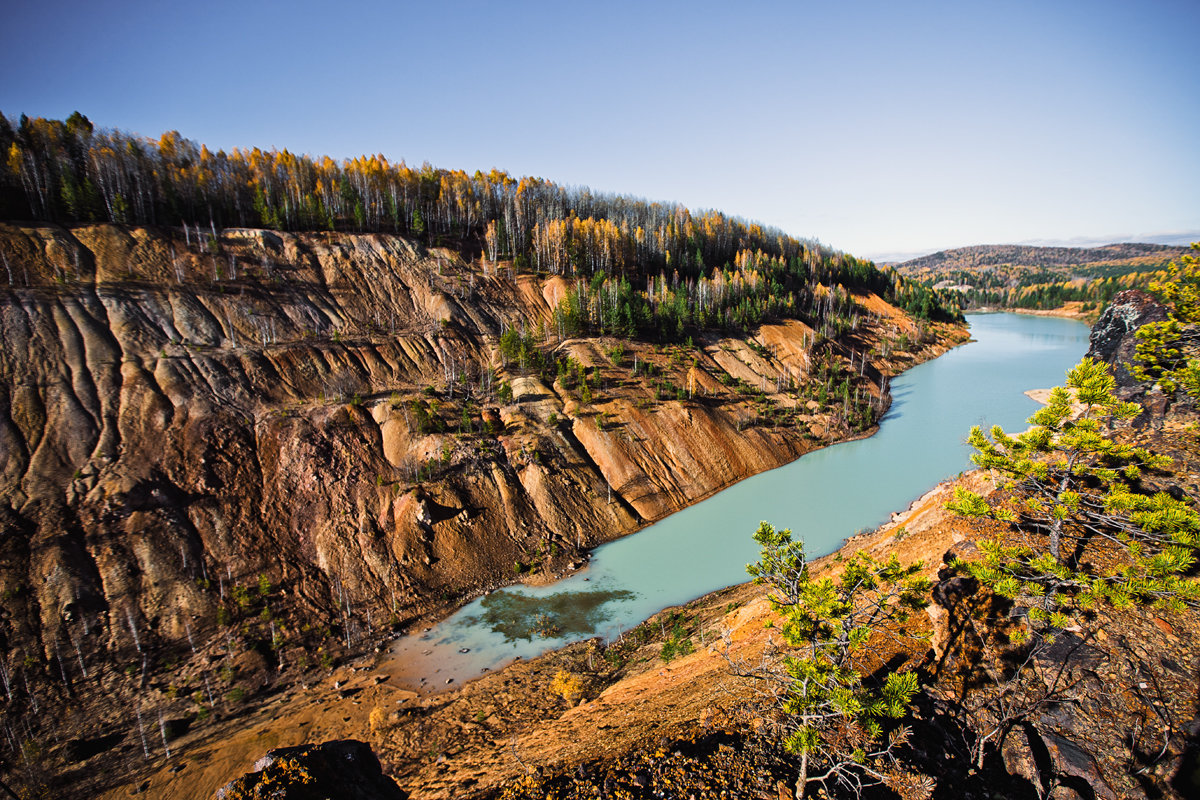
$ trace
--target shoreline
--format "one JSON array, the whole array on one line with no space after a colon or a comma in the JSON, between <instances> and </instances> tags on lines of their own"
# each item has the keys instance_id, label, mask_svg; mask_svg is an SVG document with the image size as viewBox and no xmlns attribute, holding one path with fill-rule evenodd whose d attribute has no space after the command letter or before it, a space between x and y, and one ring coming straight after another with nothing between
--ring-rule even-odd
<instances>
[{"instance_id":1,"label":"shoreline","mask_svg":"<svg viewBox=\"0 0 1200 800\"><path fill-rule=\"evenodd\" d=\"M407 635L388 632L371 638L357 653L349 653L329 669L313 667L255 699L253 707L224 716L216 725L183 735L172 747L178 760L201 764L210 781L221 775L220 786L247 770L267 749L335 738L356 732L365 738L373 723L366 718L375 697L375 707L416 708L445 701L458 693L475 691L480 679L495 678L514 669L523 670L579 643L565 644L545 651L535 658L516 658L499 668L490 669L465 681L425 686L404 685L391 665L396 644L407 637L419 637L478 597L504 587L521 583L546 585L587 568L592 548L577 554L560 554L557 572L552 562L544 571L523 581L500 580L481 587L455 601L438 603L407 619L402 626ZM154 778L146 797L164 800L194 796L194 782L184 790L168 762L138 767L97 794L112 800L124 796L127 787ZM972 340L967 329L956 327L921 349L898 375ZM600 545L638 533L661 520L766 470L759 470L730 481L696 499ZM800 456L837 444L869 438L880 430L877 424L869 430L812 447L774 466L792 463ZM689 605L720 592L736 591L739 583L699 595ZM575 570L560 569L573 561L584 562ZM648 616L652 619L675 606L669 606Z\"/></svg>"},{"instance_id":2,"label":"shoreline","mask_svg":"<svg viewBox=\"0 0 1200 800\"><path fill-rule=\"evenodd\" d=\"M1011 313L1032 316L1040 316L1061 318L1075 320L1089 324L1094 324L1099 315L1099 310L1084 312L1080 312L1064 306L1054 309L1026 309L1003 307L986 306L964 310L963 314L970 314Z\"/></svg>"},{"instance_id":3,"label":"shoreline","mask_svg":"<svg viewBox=\"0 0 1200 800\"><path fill-rule=\"evenodd\" d=\"M532 656L517 655L494 666L486 667L472 677L452 676L442 681L443 670L450 671L448 667L452 652L432 660L434 667L432 672L408 669L403 666L389 668L389 662L407 657L431 655L427 650L434 645L430 635L436 636L438 627L467 606L484 596L512 586L550 586L587 569L595 549L635 535L742 482L761 475L769 469L741 476L620 536L603 542L578 555L584 561L578 568L555 573L553 577L538 575L540 579L506 582L473 594L436 612L424 616L404 634L391 638L385 650L377 654L374 668L386 672L398 685L423 697L442 695L468 685L487 675L500 672L519 661L529 661L596 637L586 637L553 645ZM964 337L953 341L947 337L931 344L921 353L933 352L930 357L917 360L892 378L896 377L919 365L931 361L960 346L975 341L969 334L969 327ZM877 422L869 429L813 447L770 469L777 469L794 463L805 456L833 446L872 438L881 428ZM645 619L650 619L669 609L688 603L700 602L714 592L724 591L742 584L731 584L654 611ZM846 546L848 540L843 540L828 556L832 556Z\"/></svg>"},{"instance_id":4,"label":"shoreline","mask_svg":"<svg viewBox=\"0 0 1200 800\"><path fill-rule=\"evenodd\" d=\"M592 554L598 548L636 534L692 506L709 499L743 481L763 473L792 463L804 456L831 446L868 438L876 433L880 427L877 422L871 428L829 441L820 441L787 458L740 475L654 517L646 518L638 525L614 536L604 536L588 546L563 552L547 562L541 570L518 578L503 574L486 583L477 585L455 598L430 602L431 598L424 599L428 605L405 619L397 627L398 631L381 638L379 647L394 648L397 642L410 636L418 636L448 619L464 607L493 592L513 586L548 586L563 580L587 568ZM958 347L975 341L970 335L969 322L960 323L934 323L944 330L936 339L907 354L909 361L901 360L902 368L895 372L884 373L889 381L915 367L933 360ZM894 354L881 362L890 367L897 366ZM610 504L627 501L618 501L615 491ZM355 654L347 654L348 659L356 658ZM368 655L365 650L358 655Z\"/></svg>"},{"instance_id":5,"label":"shoreline","mask_svg":"<svg viewBox=\"0 0 1200 800\"><path fill-rule=\"evenodd\" d=\"M468 685L487 675L500 672L519 661L530 661L596 637L595 635L553 645L532 657L517 655L494 667L484 667L478 675L462 680L453 677L441 682L432 679L442 673L442 666L429 673L388 667L388 663L430 646L428 635L437 633L437 627L480 598L511 587L524 586L537 587L552 586L588 569L593 552L600 547L634 536L697 504L701 503L742 482L756 477L764 472L755 472L738 478L689 503L616 538L604 542L582 553L584 563L575 569L556 573L554 577L539 575L540 580L525 580L499 584L451 605L444 613L434 612L420 619L413 627L421 629L419 633L410 631L388 639L384 651L376 653L372 668L386 673L400 687L425 697L447 693ZM877 423L868 430L812 448L772 469L785 467L806 456L830 447L868 439L880 431ZM712 595L744 584L731 584L652 612L646 619L650 619L669 609L703 600ZM406 642L412 643L403 655L399 652ZM830 555L841 550L848 540L844 540Z\"/></svg>"}]
</instances>

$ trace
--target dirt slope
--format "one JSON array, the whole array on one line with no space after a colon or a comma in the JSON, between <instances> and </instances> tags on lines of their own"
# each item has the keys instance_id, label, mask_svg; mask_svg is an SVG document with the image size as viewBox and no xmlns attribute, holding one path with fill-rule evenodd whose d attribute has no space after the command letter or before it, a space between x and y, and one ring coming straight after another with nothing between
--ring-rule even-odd
<instances>
[{"instance_id":1,"label":"dirt slope","mask_svg":"<svg viewBox=\"0 0 1200 800\"><path fill-rule=\"evenodd\" d=\"M803 320L781 320L741 337L697 336L693 343L666 345L593 339L540 338L541 352L581 367L591 398L566 376L542 376L507 361L496 346L504 329L538 330L569 287L563 279L521 275L389 236L225 230L199 241L196 233L99 225L71 227L0 225L0 250L10 280L0 291L0 596L0 650L10 759L28 742L58 774L74 729L73 752L139 753L146 727L202 728L353 653L363 652L401 626L505 581L548 579L581 559L582 550L625 534L751 474L777 466L817 446L854 434L839 399L816 399L813 379L843 380L864 403L879 404L885 377L962 339L962 330L930 329L921 338L901 312L867 295L860 322L837 340L820 340ZM894 349L900 333L916 344L908 352ZM66 715L62 726L47 723L49 709ZM147 718L135 727L129 708Z\"/></svg>"}]
</instances>

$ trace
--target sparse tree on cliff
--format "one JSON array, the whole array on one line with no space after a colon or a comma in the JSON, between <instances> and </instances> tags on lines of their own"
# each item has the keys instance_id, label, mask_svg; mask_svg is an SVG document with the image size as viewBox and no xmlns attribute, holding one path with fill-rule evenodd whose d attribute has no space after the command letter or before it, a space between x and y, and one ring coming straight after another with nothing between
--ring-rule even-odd
<instances>
[{"instance_id":1,"label":"sparse tree on cliff","mask_svg":"<svg viewBox=\"0 0 1200 800\"><path fill-rule=\"evenodd\" d=\"M1197 351L1200 344L1200 257L1185 254L1180 260L1169 265L1167 280L1150 284L1151 290L1156 292L1173 307L1167 320L1144 325L1137 332L1138 341L1135 361L1130 370L1141 380L1155 381L1168 395L1182 389L1194 400L1200 399L1200 358ZM1200 243L1192 243L1193 250L1200 253Z\"/></svg>"},{"instance_id":2,"label":"sparse tree on cliff","mask_svg":"<svg viewBox=\"0 0 1200 800\"><path fill-rule=\"evenodd\" d=\"M992 500L960 487L947 508L965 516L993 518L1014 525L1014 536L992 538L981 543L984 558L960 566L1003 597L1031 599L1028 633L1053 636L1053 631L1071 625L1078 612L1105 600L1120 608L1138 601L1173 607L1200 601L1200 583L1187 576L1200 550L1200 516L1193 507L1163 491L1147 491L1143 478L1170 465L1171 459L1122 440L1118 430L1141 411L1137 404L1121 402L1113 393L1115 382L1106 365L1086 358L1067 373L1067 386L1053 389L1048 403L1028 420L1033 428L1011 437L996 425L988 438L977 425L967 440L977 450L971 460L1001 477L1003 492Z\"/></svg>"},{"instance_id":3,"label":"sparse tree on cliff","mask_svg":"<svg viewBox=\"0 0 1200 800\"><path fill-rule=\"evenodd\" d=\"M832 577L813 577L801 542L793 540L791 531L762 522L753 537L762 547L760 562L747 566L756 583L772 585L771 606L784 617L778 627L785 647L769 653L762 666L742 671L744 675L762 680L774 728L786 750L799 758L796 797L803 800L812 784L857 795L868 785L884 784L904 797L925 797L933 788L931 779L905 771L896 760L896 750L906 741L910 731L902 724L885 731L885 723L905 717L908 703L919 687L916 671L891 671L875 686L864 679L863 672L878 668L874 648L881 640L905 636L903 627L911 612L925 605L930 582L919 574L920 565L903 566L894 556L881 562L860 551L839 564L840 573Z\"/></svg>"},{"instance_id":4,"label":"sparse tree on cliff","mask_svg":"<svg viewBox=\"0 0 1200 800\"><path fill-rule=\"evenodd\" d=\"M173 131L149 140L112 130L99 130L77 113L64 122L23 117L16 128L0 114L0 209L10 216L66 222L104 220L117 223L177 225L207 219L214 230L219 226L265 225L290 230L341 230L397 232L446 244L482 242L489 262L511 257L515 270L533 267L580 276L660 277L654 313L667 316L656 324L664 333L688 324L745 326L775 312L810 312L825 325L835 310L830 296L822 309L811 308L816 286L846 285L877 292L900 305L942 318L957 318L957 295L929 289L828 248L713 211L694 216L687 208L559 186L537 177L517 180L502 172L476 173L392 164L379 155L338 161L257 149L212 152ZM626 333L649 326L616 281L605 293L592 292L595 307L582 309L589 320L610 331L618 321Z\"/></svg>"},{"instance_id":5,"label":"sparse tree on cliff","mask_svg":"<svg viewBox=\"0 0 1200 800\"><path fill-rule=\"evenodd\" d=\"M986 749L1003 740L1009 730L1063 695L1074 653L1094 634L1089 612L1103 604L1120 610L1140 603L1171 609L1200 604L1200 582L1190 575L1200 549L1200 516L1191 505L1151 486L1150 478L1170 464L1170 459L1129 442L1122 425L1141 411L1136 404L1122 402L1113 394L1114 380L1105 364L1086 359L1068 372L1067 386L1053 389L1048 404L1029 419L1032 429L1012 437L996 426L987 437L977 426L970 434L975 463L1000 477L999 491L987 497L959 487L947 508L965 516L996 519L1009 525L1004 532L978 543L983 558L953 564L990 591L969 600L958 623L974 631L974 645L959 642L955 647L971 657L959 664L959 708L974 736L970 751L976 766L982 765ZM1010 614L1004 599L1025 610L1024 618ZM1058 642L1066 629L1072 637Z\"/></svg>"}]
</instances>

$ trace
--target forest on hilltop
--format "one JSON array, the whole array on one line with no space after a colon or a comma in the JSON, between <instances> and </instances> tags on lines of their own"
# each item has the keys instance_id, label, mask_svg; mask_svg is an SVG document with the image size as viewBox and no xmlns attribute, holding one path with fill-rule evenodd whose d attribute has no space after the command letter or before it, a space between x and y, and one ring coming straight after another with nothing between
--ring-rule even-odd
<instances>
[{"instance_id":1,"label":"forest on hilltop","mask_svg":"<svg viewBox=\"0 0 1200 800\"><path fill-rule=\"evenodd\" d=\"M154 140L114 130L98 130L78 111L63 121L22 116L15 124L0 113L0 150L6 159L0 173L0 218L194 227L197 235L227 227L259 227L292 231L344 231L394 234L457 250L493 265L503 263L514 269L591 279L577 301L600 309L590 317L595 328L632 335L638 332L677 337L686 327L747 327L766 317L813 308L817 285L874 291L921 319L958 319L958 297L906 279L897 272L771 228L714 211L694 213L682 206L564 186L536 177L515 178L500 170L468 172L390 162L380 154L338 161L276 150L212 151L171 131Z\"/></svg>"},{"instance_id":2,"label":"forest on hilltop","mask_svg":"<svg viewBox=\"0 0 1200 800\"><path fill-rule=\"evenodd\" d=\"M966 307L993 306L1044 310L1058 308L1069 302L1081 303L1080 311L1098 311L1119 291L1130 288L1149 289L1150 283L1164 279L1166 264L1188 252L1186 248L1146 243L1119 243L1090 248L1042 247L1011 245L984 245L951 249L907 261L895 266L899 272L928 286L945 288L952 285L961 293Z\"/></svg>"},{"instance_id":3,"label":"forest on hilltop","mask_svg":"<svg viewBox=\"0 0 1200 800\"><path fill-rule=\"evenodd\" d=\"M907 271L931 270L935 273L976 268L1019 266L1044 269L1063 268L1074 271L1085 269L1087 274L1099 277L1111 274L1121 265L1164 264L1176 256L1183 248L1147 243L1120 243L1088 248L1022 246L1018 245L985 245L956 248L909 260L900 265Z\"/></svg>"}]
</instances>

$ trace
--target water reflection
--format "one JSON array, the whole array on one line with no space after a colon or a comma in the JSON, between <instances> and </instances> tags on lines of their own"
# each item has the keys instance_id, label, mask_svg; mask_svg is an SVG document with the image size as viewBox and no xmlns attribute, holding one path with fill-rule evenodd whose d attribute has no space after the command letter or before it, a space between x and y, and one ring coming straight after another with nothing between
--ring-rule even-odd
<instances>
[{"instance_id":1,"label":"water reflection","mask_svg":"<svg viewBox=\"0 0 1200 800\"><path fill-rule=\"evenodd\" d=\"M492 631L501 635L505 641L562 638L574 639L597 631L612 615L612 609L605 609L605 604L633 599L637 595L631 590L560 591L544 596L532 596L509 590L500 590L482 598L479 602L482 614L463 616L462 625L485 625Z\"/></svg>"}]
</instances>

